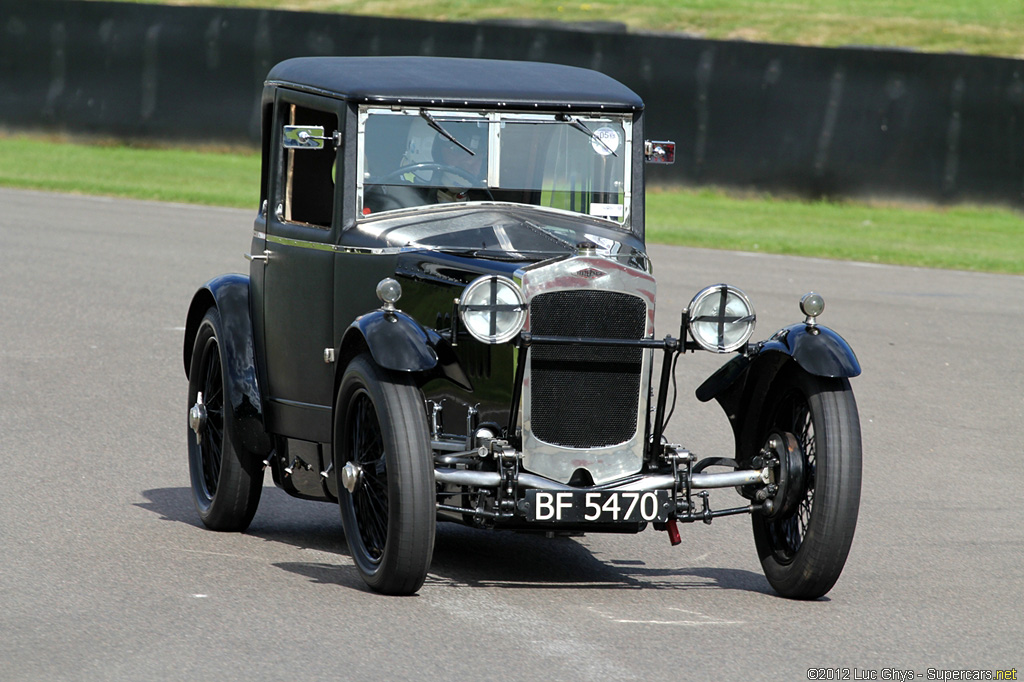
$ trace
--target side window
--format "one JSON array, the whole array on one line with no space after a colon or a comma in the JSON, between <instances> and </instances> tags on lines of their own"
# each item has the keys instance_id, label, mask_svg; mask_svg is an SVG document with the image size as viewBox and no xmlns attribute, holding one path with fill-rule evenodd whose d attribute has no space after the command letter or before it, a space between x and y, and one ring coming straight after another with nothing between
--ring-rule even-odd
<instances>
[{"instance_id":1,"label":"side window","mask_svg":"<svg viewBox=\"0 0 1024 682\"><path fill-rule=\"evenodd\" d=\"M334 175L337 152L331 143L327 142L322 149L315 150L295 149L286 150L284 169L285 176L283 204L285 221L301 223L327 228L331 226L334 210ZM324 137L331 138L338 129L338 120L335 114L312 109L288 103L286 115L278 119L286 121L288 125L323 126Z\"/></svg>"}]
</instances>

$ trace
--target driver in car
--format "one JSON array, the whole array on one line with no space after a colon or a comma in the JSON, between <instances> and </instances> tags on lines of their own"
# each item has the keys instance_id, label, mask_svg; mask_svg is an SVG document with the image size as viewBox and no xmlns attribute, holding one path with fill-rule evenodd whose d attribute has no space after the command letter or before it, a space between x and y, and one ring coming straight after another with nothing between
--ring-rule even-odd
<instances>
[{"instance_id":1,"label":"driver in car","mask_svg":"<svg viewBox=\"0 0 1024 682\"><path fill-rule=\"evenodd\" d=\"M452 126L451 131L458 141L467 147L472 153L439 135L435 138L432 148L432 156L435 162L446 167L435 171L430 184L436 187L435 203L455 202L488 199L486 191L486 161L487 153L486 124L470 124L457 127Z\"/></svg>"}]
</instances>

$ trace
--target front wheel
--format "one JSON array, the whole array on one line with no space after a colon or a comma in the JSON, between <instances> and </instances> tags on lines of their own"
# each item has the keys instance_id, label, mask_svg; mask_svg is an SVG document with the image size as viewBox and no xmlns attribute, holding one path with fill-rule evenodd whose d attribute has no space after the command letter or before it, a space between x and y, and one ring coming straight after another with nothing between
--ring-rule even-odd
<instances>
[{"instance_id":1,"label":"front wheel","mask_svg":"<svg viewBox=\"0 0 1024 682\"><path fill-rule=\"evenodd\" d=\"M782 458L797 457L798 461L790 464L790 469L799 473L796 490L784 491L783 511L772 514L754 514L753 534L763 570L771 586L782 596L798 599L816 599L827 593L839 578L850 550L858 516L861 484L861 440L859 416L848 380L817 377L798 369L779 381L767 400L769 418L762 433L766 451L781 442L789 443Z\"/></svg>"},{"instance_id":2,"label":"front wheel","mask_svg":"<svg viewBox=\"0 0 1024 682\"><path fill-rule=\"evenodd\" d=\"M333 446L340 509L345 535L353 559L363 579L373 590L387 594L413 594L423 585L432 557L436 525L435 494L431 446L422 396L408 375L391 372L378 367L367 354L355 358L345 371L336 398Z\"/></svg>"}]
</instances>

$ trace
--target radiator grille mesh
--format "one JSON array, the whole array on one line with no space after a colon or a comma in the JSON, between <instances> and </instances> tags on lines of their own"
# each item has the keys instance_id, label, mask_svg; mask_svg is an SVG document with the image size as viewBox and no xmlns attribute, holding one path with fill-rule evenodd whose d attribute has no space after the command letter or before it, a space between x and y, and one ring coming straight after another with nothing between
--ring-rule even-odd
<instances>
[{"instance_id":1,"label":"radiator grille mesh","mask_svg":"<svg viewBox=\"0 0 1024 682\"><path fill-rule=\"evenodd\" d=\"M643 353L641 348L627 348L541 345L531 346L530 354L531 428L537 439L559 446L573 448L605 447L629 441L636 434ZM530 301L531 334L623 339L640 339L644 337L647 309L643 299L626 293L592 290L572 290L539 294Z\"/></svg>"}]
</instances>

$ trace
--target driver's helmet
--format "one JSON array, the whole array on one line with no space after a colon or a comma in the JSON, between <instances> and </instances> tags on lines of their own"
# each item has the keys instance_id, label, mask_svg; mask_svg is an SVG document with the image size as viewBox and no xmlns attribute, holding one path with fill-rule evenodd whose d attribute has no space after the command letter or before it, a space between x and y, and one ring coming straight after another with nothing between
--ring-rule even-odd
<instances>
[{"instance_id":1,"label":"driver's helmet","mask_svg":"<svg viewBox=\"0 0 1024 682\"><path fill-rule=\"evenodd\" d=\"M458 173L447 170L436 170L431 183L440 186L453 188L486 187L487 157L487 134L488 130L486 122L442 122L443 127L463 145L474 153L469 153L443 136L435 132L431 148L431 156L434 162L455 169Z\"/></svg>"},{"instance_id":2,"label":"driver's helmet","mask_svg":"<svg viewBox=\"0 0 1024 682\"><path fill-rule=\"evenodd\" d=\"M410 124L406 144L403 165L411 165L421 163L428 163L433 161L432 146L436 133L423 119L417 117Z\"/></svg>"},{"instance_id":3,"label":"driver's helmet","mask_svg":"<svg viewBox=\"0 0 1024 682\"><path fill-rule=\"evenodd\" d=\"M483 122L450 122L444 124L445 129L449 132L462 144L472 150L475 155L486 154L487 124ZM435 133L432 148L432 158L437 162L443 162L443 153L456 151L460 154L466 154L465 150L460 148L442 135Z\"/></svg>"}]
</instances>

